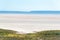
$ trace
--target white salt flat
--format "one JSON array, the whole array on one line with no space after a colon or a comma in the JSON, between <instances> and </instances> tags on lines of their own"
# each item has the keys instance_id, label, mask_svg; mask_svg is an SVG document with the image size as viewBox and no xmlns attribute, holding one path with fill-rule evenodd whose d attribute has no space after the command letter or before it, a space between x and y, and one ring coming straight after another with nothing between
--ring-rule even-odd
<instances>
[{"instance_id":1,"label":"white salt flat","mask_svg":"<svg viewBox=\"0 0 60 40\"><path fill-rule=\"evenodd\" d=\"M0 14L0 28L5 29L13 30L24 33L29 33L38 31L51 30L60 30L60 14L58 15L54 14L56 15L52 14Z\"/></svg>"}]
</instances>

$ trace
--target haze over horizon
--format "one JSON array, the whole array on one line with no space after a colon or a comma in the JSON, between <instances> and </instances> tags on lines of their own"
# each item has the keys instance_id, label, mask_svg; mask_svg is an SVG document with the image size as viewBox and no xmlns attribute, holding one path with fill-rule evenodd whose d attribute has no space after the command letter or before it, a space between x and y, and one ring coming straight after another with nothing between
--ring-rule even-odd
<instances>
[{"instance_id":1,"label":"haze over horizon","mask_svg":"<svg viewBox=\"0 0 60 40\"><path fill-rule=\"evenodd\" d=\"M53 10L59 11L60 10L60 6L59 3L60 5L60 0L0 0L0 11L25 11L38 10L50 10L55 11Z\"/></svg>"}]
</instances>

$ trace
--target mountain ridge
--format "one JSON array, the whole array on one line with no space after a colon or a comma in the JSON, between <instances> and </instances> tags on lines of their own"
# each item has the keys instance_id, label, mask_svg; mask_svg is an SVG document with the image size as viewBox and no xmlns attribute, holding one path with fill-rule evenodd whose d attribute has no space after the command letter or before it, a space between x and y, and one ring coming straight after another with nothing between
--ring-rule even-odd
<instances>
[{"instance_id":1,"label":"mountain ridge","mask_svg":"<svg viewBox=\"0 0 60 40\"><path fill-rule=\"evenodd\" d=\"M0 13L60 13L60 11L0 11Z\"/></svg>"}]
</instances>

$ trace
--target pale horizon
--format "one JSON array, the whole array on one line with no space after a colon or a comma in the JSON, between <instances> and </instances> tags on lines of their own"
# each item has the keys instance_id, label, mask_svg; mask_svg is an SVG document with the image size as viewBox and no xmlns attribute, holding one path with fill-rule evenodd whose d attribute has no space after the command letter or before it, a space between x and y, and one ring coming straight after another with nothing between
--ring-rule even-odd
<instances>
[{"instance_id":1,"label":"pale horizon","mask_svg":"<svg viewBox=\"0 0 60 40\"><path fill-rule=\"evenodd\" d=\"M60 0L0 0L0 11L25 11L38 10L49 10L56 11L60 11L60 7L59 3L60 5Z\"/></svg>"}]
</instances>

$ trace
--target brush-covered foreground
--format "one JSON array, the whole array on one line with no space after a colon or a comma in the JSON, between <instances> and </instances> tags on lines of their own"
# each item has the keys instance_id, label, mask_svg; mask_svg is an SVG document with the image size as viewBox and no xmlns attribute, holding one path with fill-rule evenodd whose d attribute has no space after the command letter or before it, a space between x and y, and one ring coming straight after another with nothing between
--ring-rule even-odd
<instances>
[{"instance_id":1,"label":"brush-covered foreground","mask_svg":"<svg viewBox=\"0 0 60 40\"><path fill-rule=\"evenodd\" d=\"M51 30L38 32L33 33L21 34L17 34L17 32L15 31L10 30L0 29L0 40L60 40L60 30Z\"/></svg>"}]
</instances>

